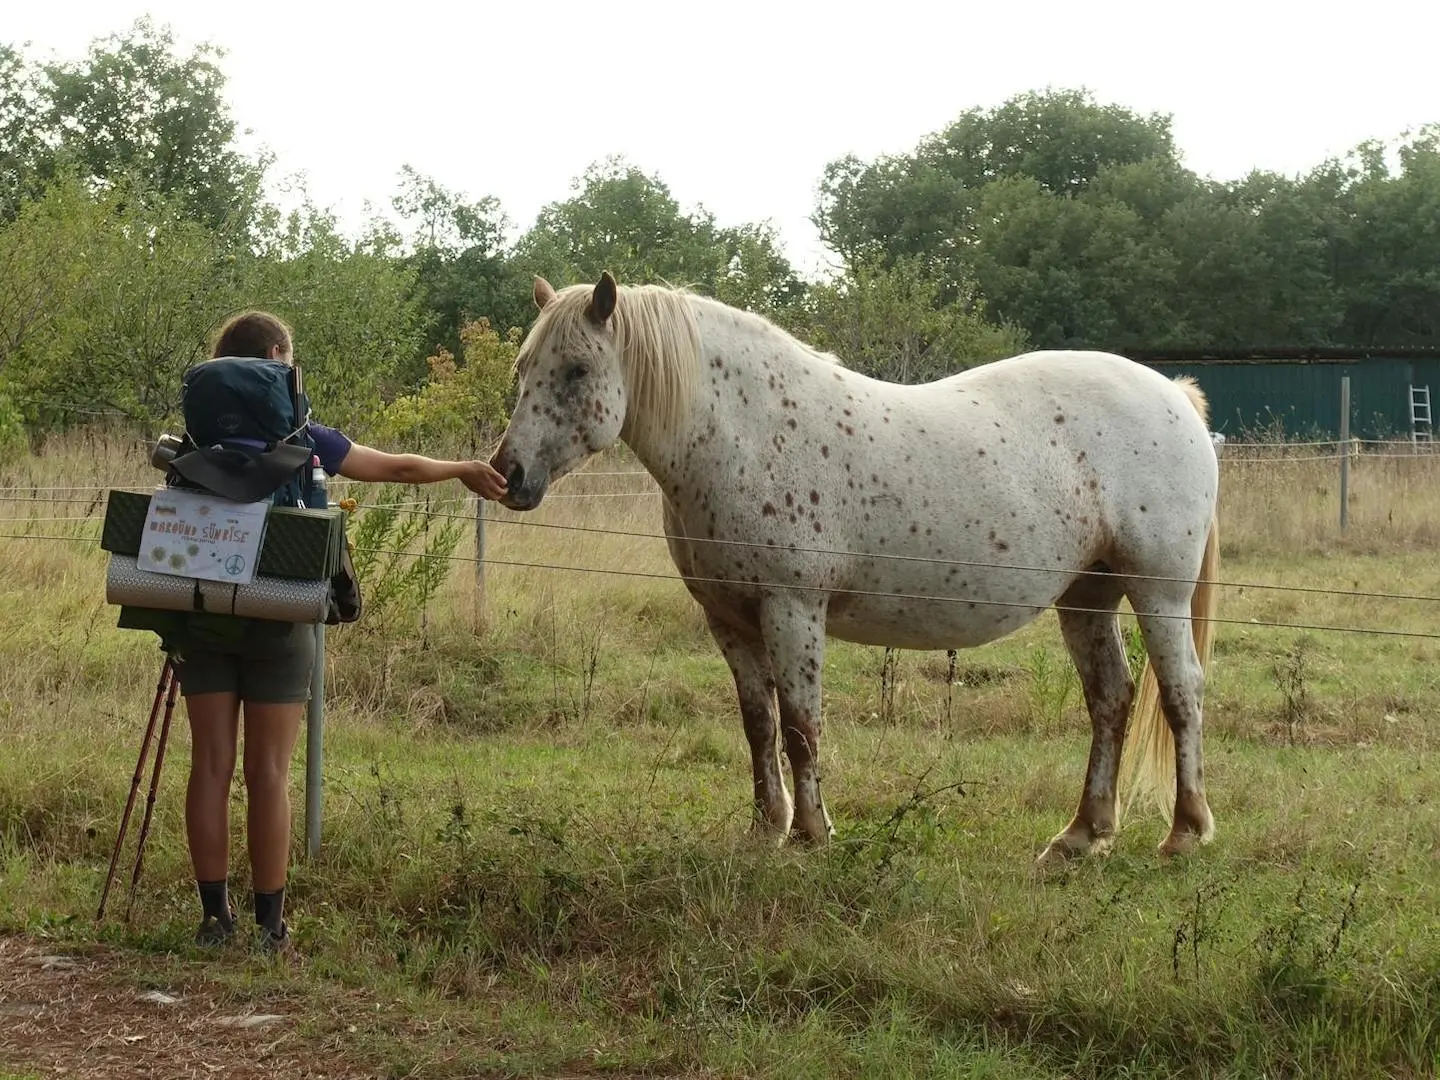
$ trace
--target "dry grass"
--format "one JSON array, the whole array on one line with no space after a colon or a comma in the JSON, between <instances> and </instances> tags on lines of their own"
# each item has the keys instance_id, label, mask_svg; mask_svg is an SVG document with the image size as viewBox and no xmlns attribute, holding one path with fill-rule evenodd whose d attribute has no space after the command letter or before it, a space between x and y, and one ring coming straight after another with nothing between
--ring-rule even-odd
<instances>
[{"instance_id":1,"label":"dry grass","mask_svg":"<svg viewBox=\"0 0 1440 1080\"><path fill-rule=\"evenodd\" d=\"M1411 454L1406 444L1351 457L1348 527L1340 530L1340 466L1338 456L1319 460L1311 447L1288 450L1279 444L1250 450L1227 448L1222 460L1220 502L1223 552L1226 556L1285 555L1325 556L1341 552L1376 554L1435 549L1440 543L1440 453Z\"/></svg>"}]
</instances>

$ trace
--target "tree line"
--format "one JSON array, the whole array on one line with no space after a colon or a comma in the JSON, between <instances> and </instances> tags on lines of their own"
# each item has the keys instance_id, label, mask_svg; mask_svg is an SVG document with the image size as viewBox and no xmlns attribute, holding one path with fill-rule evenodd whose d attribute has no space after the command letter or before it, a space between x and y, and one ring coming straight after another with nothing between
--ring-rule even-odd
<instances>
[{"instance_id":1,"label":"tree line","mask_svg":"<svg viewBox=\"0 0 1440 1080\"><path fill-rule=\"evenodd\" d=\"M180 372L200 357L217 320L239 307L267 306L291 321L310 387L333 421L363 430L380 422L431 432L442 410L500 410L517 334L533 317L529 296L533 274L570 284L612 269L622 282L671 281L766 315L868 374L904 381L926 380L1026 348L1148 349L1440 345L1440 125L1388 144L1373 140L1295 177L1257 171L1230 182L1200 177L1183 165L1167 115L1142 115L1075 89L1021 94L992 109L973 108L904 155L833 160L823 171L814 220L839 269L831 278L809 281L797 273L768 223L722 226L705 208L682 208L661 179L616 156L594 164L521 232L494 197L472 198L404 165L389 204L352 237L302 192L298 208L284 213L267 197L264 180L274 160L240 152L216 47L179 51L168 29L143 19L70 62L35 62L19 46L0 44L0 433L39 435L106 414L151 424L173 414Z\"/></svg>"}]
</instances>

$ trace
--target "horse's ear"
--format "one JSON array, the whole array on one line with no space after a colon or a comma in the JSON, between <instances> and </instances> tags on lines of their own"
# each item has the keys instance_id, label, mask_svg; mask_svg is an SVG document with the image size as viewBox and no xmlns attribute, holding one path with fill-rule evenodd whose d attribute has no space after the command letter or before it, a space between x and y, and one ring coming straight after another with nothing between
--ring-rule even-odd
<instances>
[{"instance_id":1,"label":"horse's ear","mask_svg":"<svg viewBox=\"0 0 1440 1080\"><path fill-rule=\"evenodd\" d=\"M534 280L533 291L532 295L537 308L543 310L556 296L555 290L547 280L537 275Z\"/></svg>"},{"instance_id":2,"label":"horse's ear","mask_svg":"<svg viewBox=\"0 0 1440 1080\"><path fill-rule=\"evenodd\" d=\"M617 300L617 283L608 270L603 272L600 280L594 288L587 313L592 321L599 325L606 323L614 312Z\"/></svg>"}]
</instances>

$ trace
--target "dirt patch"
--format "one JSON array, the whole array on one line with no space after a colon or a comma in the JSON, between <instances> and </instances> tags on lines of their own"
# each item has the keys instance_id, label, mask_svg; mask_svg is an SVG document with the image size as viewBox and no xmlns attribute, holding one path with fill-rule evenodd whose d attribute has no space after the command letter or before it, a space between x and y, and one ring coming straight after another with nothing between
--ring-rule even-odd
<instances>
[{"instance_id":1,"label":"dirt patch","mask_svg":"<svg viewBox=\"0 0 1440 1080\"><path fill-rule=\"evenodd\" d=\"M360 1059L352 1047L357 1036L379 1028L419 1045L445 1018L415 1015L358 990L327 984L319 995L290 995L272 988L247 997L209 975L210 963L188 963L96 946L73 946L62 949L23 935L0 936L0 1080L29 1080L33 1077L118 1078L265 1080L368 1080L395 1075ZM475 1072L452 1060L456 1048L441 1046L427 1066L405 1075L475 1076ZM550 1080L586 1080L600 1073L585 1067L554 1072ZM606 1080L640 1080L640 1075L603 1070ZM700 1080L704 1073L684 1073L670 1080ZM229 958L218 955L212 963L225 964Z\"/></svg>"},{"instance_id":2,"label":"dirt patch","mask_svg":"<svg viewBox=\"0 0 1440 1080\"><path fill-rule=\"evenodd\" d=\"M170 988L146 990L121 974L128 965L115 952L99 947L59 951L23 937L0 937L0 1072L22 1076L210 1078L220 1076L235 1080L277 1076L334 1080L380 1076L375 1070L348 1060L338 1038L303 1037L296 1028L302 1018L299 1006L280 997L267 998L263 1009L237 1002L232 994L195 973Z\"/></svg>"}]
</instances>

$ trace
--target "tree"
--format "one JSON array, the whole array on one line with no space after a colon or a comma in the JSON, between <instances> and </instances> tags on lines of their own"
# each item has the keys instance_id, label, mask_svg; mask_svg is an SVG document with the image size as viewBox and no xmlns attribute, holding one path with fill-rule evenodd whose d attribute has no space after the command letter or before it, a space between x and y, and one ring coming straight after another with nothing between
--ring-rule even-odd
<instances>
[{"instance_id":1,"label":"tree","mask_svg":"<svg viewBox=\"0 0 1440 1080\"><path fill-rule=\"evenodd\" d=\"M504 248L509 221L496 198L486 197L474 202L466 202L460 194L444 187L407 164L401 167L400 191L392 198L392 206L410 226L411 242L414 248L432 250L449 255L470 248L479 248L487 252L497 252Z\"/></svg>"},{"instance_id":2,"label":"tree","mask_svg":"<svg viewBox=\"0 0 1440 1080\"><path fill-rule=\"evenodd\" d=\"M33 427L44 430L86 421L94 411L116 411L140 422L161 418L174 411L182 370L203 356L211 320L230 304L231 273L218 235L162 200L136 198L123 182L95 196L76 178L60 178L0 234L0 257L6 261L7 280L0 297L7 319L18 315L3 344L3 376Z\"/></svg>"},{"instance_id":3,"label":"tree","mask_svg":"<svg viewBox=\"0 0 1440 1080\"><path fill-rule=\"evenodd\" d=\"M44 197L20 203L14 221L0 225L0 378L4 378L36 334L44 334L62 312L75 285L83 275L83 262L79 257L93 201L77 182L55 185Z\"/></svg>"},{"instance_id":4,"label":"tree","mask_svg":"<svg viewBox=\"0 0 1440 1080\"><path fill-rule=\"evenodd\" d=\"M522 285L506 256L506 237L511 223L496 198L487 197L471 202L406 165L402 168L400 190L391 202L407 231L400 236L410 249L405 261L416 274L417 298L430 314L429 342L454 355L462 351L462 328L468 321L483 318L505 327L525 325L531 314L528 277Z\"/></svg>"},{"instance_id":5,"label":"tree","mask_svg":"<svg viewBox=\"0 0 1440 1080\"><path fill-rule=\"evenodd\" d=\"M1080 196L1104 171L1153 159L1177 161L1168 115L1143 116L1123 106L1097 104L1090 93L1081 89L1022 93L992 110L970 109L937 136L923 144L918 156L938 167L965 188L974 190L994 181L1017 176L1031 177L1044 191L1063 196Z\"/></svg>"},{"instance_id":6,"label":"tree","mask_svg":"<svg viewBox=\"0 0 1440 1080\"><path fill-rule=\"evenodd\" d=\"M698 289L736 304L770 312L793 301L802 288L769 225L718 228L712 215L702 208L684 214L665 184L616 157L592 166L574 185L577 193L568 200L547 205L518 245L513 259L530 273L567 283L592 280L607 268L623 283L665 282Z\"/></svg>"},{"instance_id":7,"label":"tree","mask_svg":"<svg viewBox=\"0 0 1440 1080\"><path fill-rule=\"evenodd\" d=\"M1097 103L1083 90L1021 94L993 110L972 109L908 154L865 163L849 157L827 167L815 219L826 241L850 268L909 260L937 285L936 304L964 297L971 284L1000 321L1022 327L1035 347L1252 347L1325 344L1339 336L1354 342L1418 340L1437 331L1436 250L1428 238L1432 211L1434 134L1400 149L1401 174L1388 173L1382 152L1362 147L1345 166L1326 166L1301 182L1259 173L1233 183L1205 182L1179 163L1167 117Z\"/></svg>"},{"instance_id":8,"label":"tree","mask_svg":"<svg viewBox=\"0 0 1440 1080\"><path fill-rule=\"evenodd\" d=\"M1358 345L1440 342L1440 125L1429 126L1392 149L1373 141L1359 145L1346 162L1329 162L1310 176L1306 184L1326 193L1332 212L1330 219L1332 270L1345 312L1339 333L1344 343Z\"/></svg>"},{"instance_id":9,"label":"tree","mask_svg":"<svg viewBox=\"0 0 1440 1080\"><path fill-rule=\"evenodd\" d=\"M819 348L837 354L847 366L876 378L897 382L916 383L937 379L982 362L1021 352L1025 346L1024 334L1013 328L994 325L986 320L983 306L971 292L964 300L940 301L936 284L916 260L903 259L890 266L877 262L863 263L840 281L812 286L803 314L793 313L788 321L793 331Z\"/></svg>"},{"instance_id":10,"label":"tree","mask_svg":"<svg viewBox=\"0 0 1440 1080\"><path fill-rule=\"evenodd\" d=\"M39 91L35 72L20 52L11 46L0 44L0 223L11 221L18 215L22 201L38 193L41 161L46 152L41 136L39 112Z\"/></svg>"},{"instance_id":11,"label":"tree","mask_svg":"<svg viewBox=\"0 0 1440 1080\"><path fill-rule=\"evenodd\" d=\"M916 155L881 158L868 165L851 155L828 164L821 181L818 208L812 219L823 241L839 255L843 266L852 270L876 260L891 262L904 258L921 259L932 276L943 277L951 261L963 259L962 248L973 241L973 208L979 192L956 181L946 170Z\"/></svg>"},{"instance_id":12,"label":"tree","mask_svg":"<svg viewBox=\"0 0 1440 1080\"><path fill-rule=\"evenodd\" d=\"M1020 176L986 185L975 247L975 275L988 304L999 319L1024 328L1035 348L1120 348L1169 340L1176 317L1170 302L1174 294L1175 260L1134 208L1103 189L1072 197L1049 192L1031 178Z\"/></svg>"},{"instance_id":13,"label":"tree","mask_svg":"<svg viewBox=\"0 0 1440 1080\"><path fill-rule=\"evenodd\" d=\"M607 268L623 283L665 279L677 284L714 280L721 259L714 245L713 222L703 210L695 217L684 215L665 184L614 157L591 167L574 185L575 196L542 208L532 229L520 240L518 255L536 264L536 272L559 281L587 280Z\"/></svg>"},{"instance_id":14,"label":"tree","mask_svg":"<svg viewBox=\"0 0 1440 1080\"><path fill-rule=\"evenodd\" d=\"M1232 184L1203 184L1169 210L1160 225L1164 241L1174 254L1177 322L1175 340L1153 342L1219 348L1251 348L1281 345L1321 345L1330 341L1340 316L1334 289L1326 270L1326 249L1315 207L1293 180L1258 171Z\"/></svg>"},{"instance_id":15,"label":"tree","mask_svg":"<svg viewBox=\"0 0 1440 1080\"><path fill-rule=\"evenodd\" d=\"M123 182L96 193L77 178L61 178L0 234L0 377L34 430L45 431L88 420L93 414L118 412L146 425L174 417L182 371L205 357L214 330L231 312L252 307L272 310L294 327L297 357L323 419L361 430L400 387L399 369L423 347L423 312L413 297L414 273L389 256L368 251L339 237L333 219L309 206L269 222L251 248L189 216L173 201L135 197Z\"/></svg>"},{"instance_id":16,"label":"tree","mask_svg":"<svg viewBox=\"0 0 1440 1080\"><path fill-rule=\"evenodd\" d=\"M333 216L314 207L308 199L268 232L254 253L238 259L230 309L256 307L270 310L288 322L294 330L296 358L303 368L307 387L325 421L362 432L378 413L383 402L412 384L411 359L423 354L427 315L417 296L415 271L383 250L371 250L340 235Z\"/></svg>"},{"instance_id":17,"label":"tree","mask_svg":"<svg viewBox=\"0 0 1440 1080\"><path fill-rule=\"evenodd\" d=\"M462 326L463 365L443 347L427 359L428 377L420 390L396 398L385 406L377 426L377 435L388 445L434 453L442 447L446 453L476 456L507 424L506 398L513 382L513 369L521 333L516 328L501 336L482 318Z\"/></svg>"},{"instance_id":18,"label":"tree","mask_svg":"<svg viewBox=\"0 0 1440 1080\"><path fill-rule=\"evenodd\" d=\"M138 180L134 191L151 191L176 202L186 214L213 228L232 220L247 221L259 202L263 164L246 158L234 147L235 125L224 97L224 77L216 63L222 52L209 45L200 45L187 56L178 55L171 31L141 17L128 32L96 41L82 62L45 64L40 86L38 115L46 145L53 151L52 169L57 161L86 178L109 184Z\"/></svg>"},{"instance_id":19,"label":"tree","mask_svg":"<svg viewBox=\"0 0 1440 1080\"><path fill-rule=\"evenodd\" d=\"M905 256L924 259L928 273L942 281L941 299L959 295L969 277L971 250L979 238L982 193L990 184L1026 177L1044 195L1077 198L1106 170L1156 159L1173 163L1177 159L1168 116L1142 116L1120 106L1097 104L1086 90L1062 90L1021 94L992 109L969 109L940 133L921 142L912 154L881 158L869 166L852 157L830 163L822 180L814 220L823 238L849 267L876 256L890 263Z\"/></svg>"},{"instance_id":20,"label":"tree","mask_svg":"<svg viewBox=\"0 0 1440 1080\"><path fill-rule=\"evenodd\" d=\"M730 305L770 316L776 316L795 307L806 295L806 287L781 250L777 234L769 223L718 229L715 239L721 253L721 267L712 287L715 297Z\"/></svg>"}]
</instances>

